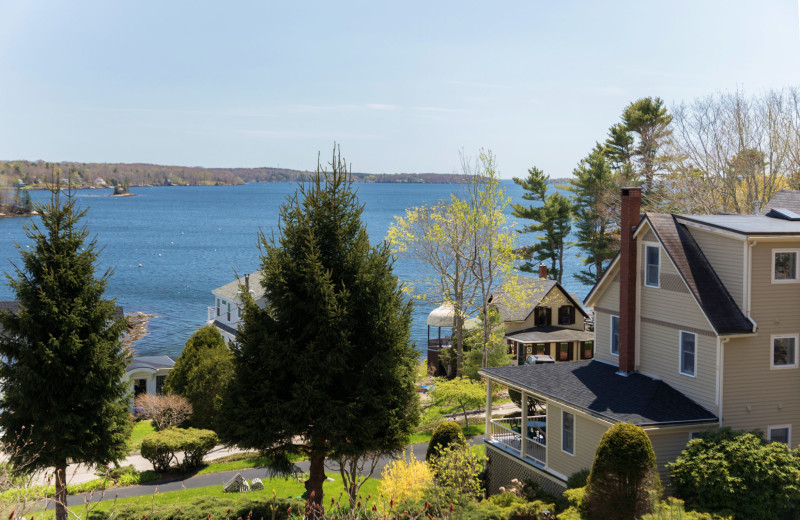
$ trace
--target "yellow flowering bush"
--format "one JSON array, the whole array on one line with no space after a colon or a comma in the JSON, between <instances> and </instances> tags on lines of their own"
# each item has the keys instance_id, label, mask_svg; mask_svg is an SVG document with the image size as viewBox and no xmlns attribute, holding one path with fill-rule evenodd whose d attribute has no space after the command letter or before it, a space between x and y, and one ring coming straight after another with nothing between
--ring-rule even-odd
<instances>
[{"instance_id":1,"label":"yellow flowering bush","mask_svg":"<svg viewBox=\"0 0 800 520\"><path fill-rule=\"evenodd\" d=\"M402 458L395 460L384 468L381 475L382 480L379 487L381 493L387 500L391 500L394 504L414 502L421 499L426 489L432 485L433 477L428 465L423 461L417 460L412 453L409 458L404 454Z\"/></svg>"}]
</instances>

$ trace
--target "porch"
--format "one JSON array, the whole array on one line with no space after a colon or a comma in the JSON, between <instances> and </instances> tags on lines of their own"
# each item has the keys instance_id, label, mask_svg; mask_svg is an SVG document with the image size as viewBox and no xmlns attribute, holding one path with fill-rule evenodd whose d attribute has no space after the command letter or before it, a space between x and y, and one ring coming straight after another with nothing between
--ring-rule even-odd
<instances>
[{"instance_id":1,"label":"porch","mask_svg":"<svg viewBox=\"0 0 800 520\"><path fill-rule=\"evenodd\" d=\"M546 415L535 415L525 418L521 417L497 419L490 419L485 441L490 443L512 454L542 467L546 466Z\"/></svg>"}]
</instances>

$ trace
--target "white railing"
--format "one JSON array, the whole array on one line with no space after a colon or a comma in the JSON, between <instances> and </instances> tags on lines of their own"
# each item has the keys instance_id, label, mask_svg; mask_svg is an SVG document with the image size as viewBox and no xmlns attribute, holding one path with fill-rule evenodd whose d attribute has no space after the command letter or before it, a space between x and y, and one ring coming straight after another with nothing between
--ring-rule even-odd
<instances>
[{"instance_id":1,"label":"white railing","mask_svg":"<svg viewBox=\"0 0 800 520\"><path fill-rule=\"evenodd\" d=\"M210 307L207 307L208 312L208 316L207 321L214 321L216 318L216 307L212 306L208 306Z\"/></svg>"},{"instance_id":2,"label":"white railing","mask_svg":"<svg viewBox=\"0 0 800 520\"><path fill-rule=\"evenodd\" d=\"M546 464L546 440L545 429L546 415L540 415L528 417L527 434L523 441L521 417L490 420L489 440L502 444L506 448L521 456L522 443L525 442L525 456L541 464Z\"/></svg>"}]
</instances>

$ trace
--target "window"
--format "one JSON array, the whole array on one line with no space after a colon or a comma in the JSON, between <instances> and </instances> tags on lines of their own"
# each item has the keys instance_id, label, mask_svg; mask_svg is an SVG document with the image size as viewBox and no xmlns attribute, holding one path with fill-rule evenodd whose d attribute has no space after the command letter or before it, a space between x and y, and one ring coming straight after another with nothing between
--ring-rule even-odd
<instances>
[{"instance_id":1,"label":"window","mask_svg":"<svg viewBox=\"0 0 800 520\"><path fill-rule=\"evenodd\" d=\"M772 282L787 282L798 281L798 250L773 250L773 273Z\"/></svg>"},{"instance_id":2,"label":"window","mask_svg":"<svg viewBox=\"0 0 800 520\"><path fill-rule=\"evenodd\" d=\"M538 355L542 355L547 354L547 348L546 344L542 343L538 343L537 345L536 343L536 354Z\"/></svg>"},{"instance_id":3,"label":"window","mask_svg":"<svg viewBox=\"0 0 800 520\"><path fill-rule=\"evenodd\" d=\"M690 441L696 439L701 438L701 436L702 432L698 431L694 431L690 433L689 439Z\"/></svg>"},{"instance_id":4,"label":"window","mask_svg":"<svg viewBox=\"0 0 800 520\"><path fill-rule=\"evenodd\" d=\"M611 315L610 353L614 355L619 355L620 333L620 320L619 316Z\"/></svg>"},{"instance_id":5,"label":"window","mask_svg":"<svg viewBox=\"0 0 800 520\"><path fill-rule=\"evenodd\" d=\"M134 395L137 396L143 394L147 392L147 379L135 379L134 382Z\"/></svg>"},{"instance_id":6,"label":"window","mask_svg":"<svg viewBox=\"0 0 800 520\"><path fill-rule=\"evenodd\" d=\"M538 307L534 309L535 326L540 327L549 326L551 323L551 314L552 312L550 307Z\"/></svg>"},{"instance_id":7,"label":"window","mask_svg":"<svg viewBox=\"0 0 800 520\"><path fill-rule=\"evenodd\" d=\"M231 320L231 304L229 301L227 304L227 321L230 322Z\"/></svg>"},{"instance_id":8,"label":"window","mask_svg":"<svg viewBox=\"0 0 800 520\"><path fill-rule=\"evenodd\" d=\"M790 425L783 425L781 426L772 426L768 428L768 437L771 442L781 442L786 444L790 446Z\"/></svg>"},{"instance_id":9,"label":"window","mask_svg":"<svg viewBox=\"0 0 800 520\"><path fill-rule=\"evenodd\" d=\"M220 316L220 300L218 297L216 300L216 315L219 316Z\"/></svg>"},{"instance_id":10,"label":"window","mask_svg":"<svg viewBox=\"0 0 800 520\"><path fill-rule=\"evenodd\" d=\"M165 382L166 376L160 375L162 376L156 376L156 392L157 394L161 394Z\"/></svg>"},{"instance_id":11,"label":"window","mask_svg":"<svg viewBox=\"0 0 800 520\"><path fill-rule=\"evenodd\" d=\"M790 336L772 336L772 349L771 368L792 367L797 367L797 349L798 335L792 335Z\"/></svg>"},{"instance_id":12,"label":"window","mask_svg":"<svg viewBox=\"0 0 800 520\"><path fill-rule=\"evenodd\" d=\"M575 320L575 310L574 306L570 305L567 305L559 307L558 320L559 325L569 325L574 324Z\"/></svg>"},{"instance_id":13,"label":"window","mask_svg":"<svg viewBox=\"0 0 800 520\"><path fill-rule=\"evenodd\" d=\"M682 331L680 333L680 374L691 376L696 376L696 334L690 332Z\"/></svg>"},{"instance_id":14,"label":"window","mask_svg":"<svg viewBox=\"0 0 800 520\"><path fill-rule=\"evenodd\" d=\"M562 410L562 451L563 451L574 456L574 433L575 435L574 414Z\"/></svg>"},{"instance_id":15,"label":"window","mask_svg":"<svg viewBox=\"0 0 800 520\"><path fill-rule=\"evenodd\" d=\"M659 274L660 252L660 248L657 246L645 245L645 259L646 263L645 270L645 285L649 287L659 288Z\"/></svg>"},{"instance_id":16,"label":"window","mask_svg":"<svg viewBox=\"0 0 800 520\"><path fill-rule=\"evenodd\" d=\"M591 359L593 356L593 342L591 341L587 341L583 342L583 358L586 359Z\"/></svg>"},{"instance_id":17,"label":"window","mask_svg":"<svg viewBox=\"0 0 800 520\"><path fill-rule=\"evenodd\" d=\"M569 360L569 343L563 342L559 344L559 360L561 361L565 361Z\"/></svg>"}]
</instances>

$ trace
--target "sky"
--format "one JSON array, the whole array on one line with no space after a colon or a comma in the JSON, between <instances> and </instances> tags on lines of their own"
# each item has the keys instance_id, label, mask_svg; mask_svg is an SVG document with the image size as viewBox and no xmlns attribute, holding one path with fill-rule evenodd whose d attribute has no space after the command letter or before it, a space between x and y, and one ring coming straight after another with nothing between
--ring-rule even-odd
<instances>
[{"instance_id":1,"label":"sky","mask_svg":"<svg viewBox=\"0 0 800 520\"><path fill-rule=\"evenodd\" d=\"M0 159L93 162L134 162L207 167L278 167L308 170L316 166L318 152L328 158L335 141L354 171L374 173L425 172L452 173L458 170L460 151L473 156L482 148L494 151L502 178L521 176L533 165L555 178L565 177L618 120L626 105L641 97L658 96L670 107L718 92L741 90L749 95L800 84L800 18L797 0L527 1L522 2L418 1L311 2L166 1L0 0Z\"/></svg>"}]
</instances>

